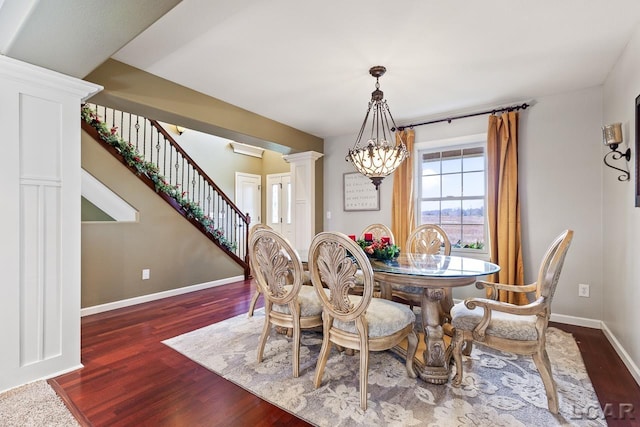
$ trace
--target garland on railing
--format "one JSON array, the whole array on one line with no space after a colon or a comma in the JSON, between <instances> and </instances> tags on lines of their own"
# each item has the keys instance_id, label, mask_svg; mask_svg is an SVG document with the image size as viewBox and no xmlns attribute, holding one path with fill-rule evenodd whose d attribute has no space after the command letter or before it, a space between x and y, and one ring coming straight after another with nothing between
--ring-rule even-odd
<instances>
[{"instance_id":1,"label":"garland on railing","mask_svg":"<svg viewBox=\"0 0 640 427\"><path fill-rule=\"evenodd\" d=\"M168 183L164 176L159 173L158 168L155 164L144 160L135 147L129 142L123 140L117 133L117 127L109 128L107 124L101 120L97 113L84 103L81 110L81 116L84 121L95 128L100 138L113 147L121 154L127 165L136 169L138 175L143 174L150 178L154 183L156 191L164 193L173 198L184 210L188 217L196 220L222 245L231 251L235 251L237 247L236 242L231 242L225 237L222 228L216 228L214 220L206 216L198 203L193 203L185 196L187 192L181 192L177 185L172 185Z\"/></svg>"}]
</instances>

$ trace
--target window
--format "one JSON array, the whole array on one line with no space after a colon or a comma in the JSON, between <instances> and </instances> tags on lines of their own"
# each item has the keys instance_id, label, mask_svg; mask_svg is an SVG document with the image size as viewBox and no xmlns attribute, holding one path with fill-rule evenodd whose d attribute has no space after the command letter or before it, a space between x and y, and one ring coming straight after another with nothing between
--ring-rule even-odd
<instances>
[{"instance_id":1,"label":"window","mask_svg":"<svg viewBox=\"0 0 640 427\"><path fill-rule=\"evenodd\" d=\"M446 232L452 245L452 251L470 251L480 253L487 253L486 200L486 169L485 140L462 146L424 149L418 151L418 171L419 205L418 220L420 224L435 224L441 226Z\"/></svg>"}]
</instances>

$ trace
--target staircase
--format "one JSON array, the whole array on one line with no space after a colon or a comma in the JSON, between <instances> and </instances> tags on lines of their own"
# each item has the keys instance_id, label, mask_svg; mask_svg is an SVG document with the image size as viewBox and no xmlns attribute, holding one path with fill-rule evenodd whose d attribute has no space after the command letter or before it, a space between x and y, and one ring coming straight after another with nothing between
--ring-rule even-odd
<instances>
[{"instance_id":1,"label":"staircase","mask_svg":"<svg viewBox=\"0 0 640 427\"><path fill-rule=\"evenodd\" d=\"M83 104L81 112L82 128L107 150L125 165L160 196L238 264L243 268L246 280L250 274L248 259L248 234L250 219L249 214L243 214L238 208L200 168L157 121L136 115L93 104Z\"/></svg>"}]
</instances>

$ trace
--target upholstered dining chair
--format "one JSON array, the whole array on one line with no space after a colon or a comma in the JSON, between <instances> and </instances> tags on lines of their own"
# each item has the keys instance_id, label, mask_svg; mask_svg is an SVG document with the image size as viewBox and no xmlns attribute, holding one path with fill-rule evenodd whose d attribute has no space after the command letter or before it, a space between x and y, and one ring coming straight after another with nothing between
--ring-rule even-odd
<instances>
[{"instance_id":1,"label":"upholstered dining chair","mask_svg":"<svg viewBox=\"0 0 640 427\"><path fill-rule=\"evenodd\" d=\"M414 331L415 314L405 305L391 301L373 297L374 276L371 265L361 248L344 234L335 232L323 232L316 235L311 243L308 256L309 269L312 281L323 307L323 340L315 372L314 386L318 388L322 381L323 374L332 346L336 345L339 349L347 348L360 351L360 406L364 411L367 407L367 395L369 352L388 350L407 338L406 370L409 377L417 377L412 366L418 343L417 336ZM363 295L351 295L350 291L356 282L356 273L361 270L364 287Z\"/></svg>"},{"instance_id":2,"label":"upholstered dining chair","mask_svg":"<svg viewBox=\"0 0 640 427\"><path fill-rule=\"evenodd\" d=\"M546 332L551 311L551 304L565 258L573 237L573 230L566 230L553 241L543 258L536 282L526 285L512 285L478 281L476 285L480 289L485 288L491 290L490 296L497 298L499 291L530 292L535 296L533 302L520 306L486 298L469 298L453 307L451 311L452 323L455 331L452 343L456 372L453 382L453 386L460 386L463 376L462 353L469 354L473 342L503 351L532 357L544 385L548 402L548 410L554 414L558 413L558 400L556 384L553 378L549 359L546 349Z\"/></svg>"},{"instance_id":3,"label":"upholstered dining chair","mask_svg":"<svg viewBox=\"0 0 640 427\"><path fill-rule=\"evenodd\" d=\"M451 252L451 244L445 231L439 226L432 224L423 224L414 229L408 237L405 245L402 250L407 253L434 254L441 253L448 256ZM382 293L384 298L391 299L395 296L399 297L409 303L411 307L421 305L421 300L424 289L417 287L382 284L383 288ZM449 311L453 304L453 302L450 288L444 288L444 295L441 304L440 316L443 323L449 321Z\"/></svg>"},{"instance_id":4,"label":"upholstered dining chair","mask_svg":"<svg viewBox=\"0 0 640 427\"><path fill-rule=\"evenodd\" d=\"M391 244L395 244L395 241L393 233L389 227L383 224L379 223L375 223L368 226L363 230L361 234L361 238L364 238L365 234L371 233L374 239L379 240L383 237L389 237Z\"/></svg>"},{"instance_id":5,"label":"upholstered dining chair","mask_svg":"<svg viewBox=\"0 0 640 427\"><path fill-rule=\"evenodd\" d=\"M254 313L255 307L259 298L261 294L260 286L257 286L255 291L250 302L248 313L248 317L252 317ZM250 228L249 235L249 241L253 232L259 229L272 229L271 227L265 224L257 223ZM249 257L250 267L251 271L256 271L252 263L253 257L251 256Z\"/></svg>"},{"instance_id":6,"label":"upholstered dining chair","mask_svg":"<svg viewBox=\"0 0 640 427\"><path fill-rule=\"evenodd\" d=\"M271 229L262 228L252 231L249 243L249 251L255 278L265 299L265 320L258 347L257 356L258 363L262 361L265 345L272 326L292 329L293 357L293 377L299 377L300 343L301 330L321 326L323 307L313 287L303 285L303 267L298 254L283 236Z\"/></svg>"}]
</instances>

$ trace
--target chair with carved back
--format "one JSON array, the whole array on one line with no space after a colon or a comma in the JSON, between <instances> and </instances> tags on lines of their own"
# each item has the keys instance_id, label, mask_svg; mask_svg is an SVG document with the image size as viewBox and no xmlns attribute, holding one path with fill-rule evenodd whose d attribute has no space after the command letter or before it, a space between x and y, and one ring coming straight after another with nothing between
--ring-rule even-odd
<instances>
[{"instance_id":1,"label":"chair with carved back","mask_svg":"<svg viewBox=\"0 0 640 427\"><path fill-rule=\"evenodd\" d=\"M253 231L249 243L249 248L254 276L260 288L265 300L265 320L258 347L257 356L258 363L262 361L264 349L272 326L291 329L292 333L293 355L293 377L299 377L300 343L301 330L322 326L322 313L323 307L313 287L303 285L303 266L298 254L283 236L271 229L261 228Z\"/></svg>"},{"instance_id":2,"label":"chair with carved back","mask_svg":"<svg viewBox=\"0 0 640 427\"><path fill-rule=\"evenodd\" d=\"M260 286L256 286L256 289L254 293L250 302L248 313L248 317L252 317L258 300L261 294ZM272 229L271 227L265 224L257 223L251 227L249 234L249 240L250 240L252 233L257 230L262 229ZM250 254L249 260L251 272L255 271L252 261L253 257Z\"/></svg>"},{"instance_id":3,"label":"chair with carved back","mask_svg":"<svg viewBox=\"0 0 640 427\"><path fill-rule=\"evenodd\" d=\"M478 281L476 287L490 289L491 298L469 298L453 307L451 311L452 323L455 331L452 343L452 351L456 369L453 385L460 386L463 378L462 353L469 354L473 342L506 352L531 356L543 382L547 398L549 411L558 414L558 400L556 384L553 378L550 362L546 349L546 332L551 311L551 303L568 249L573 237L573 230L566 230L553 241L543 258L536 282L526 285L515 285ZM533 293L534 301L526 305L518 305L497 301L497 297L500 291Z\"/></svg>"},{"instance_id":4,"label":"chair with carved back","mask_svg":"<svg viewBox=\"0 0 640 427\"><path fill-rule=\"evenodd\" d=\"M316 367L314 385L318 389L333 344L339 349L351 349L359 351L360 365L360 406L365 411L367 407L368 367L370 351L381 351L391 349L407 338L406 370L409 377L417 377L412 366L418 343L417 336L414 331L415 314L405 305L391 301L373 297L374 278L371 265L363 251L358 244L342 233L332 232L321 232L313 238L309 251L308 261L312 282L323 305L323 341ZM364 290L362 295L354 295L350 293L355 284L357 271L361 271Z\"/></svg>"},{"instance_id":5,"label":"chair with carved back","mask_svg":"<svg viewBox=\"0 0 640 427\"><path fill-rule=\"evenodd\" d=\"M407 253L434 254L441 253L448 256L451 252L451 245L448 237L446 233L441 227L431 224L423 224L413 230L408 237L405 246L403 250ZM391 299L395 296L407 301L412 306L421 306L421 300L424 289L419 287L403 286L384 284L383 297ZM449 312L453 304L453 302L450 288L443 288L443 298L441 302L440 316L443 323L448 322L449 318Z\"/></svg>"}]
</instances>

